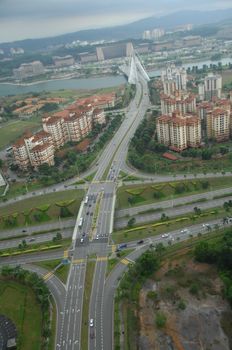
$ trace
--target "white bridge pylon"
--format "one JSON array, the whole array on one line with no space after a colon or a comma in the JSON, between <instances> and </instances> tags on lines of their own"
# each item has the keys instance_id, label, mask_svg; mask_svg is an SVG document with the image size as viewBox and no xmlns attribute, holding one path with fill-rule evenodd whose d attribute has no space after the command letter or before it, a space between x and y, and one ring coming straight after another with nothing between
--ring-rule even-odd
<instances>
[{"instance_id":1,"label":"white bridge pylon","mask_svg":"<svg viewBox=\"0 0 232 350\"><path fill-rule=\"evenodd\" d=\"M121 69L123 73L127 75L129 84L136 84L139 80L139 79L138 75L142 76L145 81L149 81L150 79L142 64L140 60L136 54L134 50L133 50L128 63L130 64L126 64L119 68Z\"/></svg>"}]
</instances>

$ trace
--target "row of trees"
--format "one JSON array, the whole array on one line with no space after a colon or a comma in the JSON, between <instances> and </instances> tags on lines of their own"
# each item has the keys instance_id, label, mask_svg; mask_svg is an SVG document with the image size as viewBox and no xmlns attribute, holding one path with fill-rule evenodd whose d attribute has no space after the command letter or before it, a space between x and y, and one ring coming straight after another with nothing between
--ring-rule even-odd
<instances>
[{"instance_id":1,"label":"row of trees","mask_svg":"<svg viewBox=\"0 0 232 350\"><path fill-rule=\"evenodd\" d=\"M41 277L39 277L36 273L30 272L21 268L20 266L13 267L9 266L2 266L1 273L2 277L9 279L17 280L18 282L28 286L33 290L36 296L37 302L40 304L42 313L42 330L41 334L42 338L42 349L48 349L49 336L51 336L50 313L50 304L49 297L50 299L50 294L49 290Z\"/></svg>"}]
</instances>

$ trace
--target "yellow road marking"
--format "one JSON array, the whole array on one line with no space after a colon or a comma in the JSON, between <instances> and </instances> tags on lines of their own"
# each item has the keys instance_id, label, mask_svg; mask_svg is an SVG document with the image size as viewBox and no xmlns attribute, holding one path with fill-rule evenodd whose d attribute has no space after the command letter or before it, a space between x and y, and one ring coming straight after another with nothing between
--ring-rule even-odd
<instances>
[{"instance_id":1,"label":"yellow road marking","mask_svg":"<svg viewBox=\"0 0 232 350\"><path fill-rule=\"evenodd\" d=\"M75 259L75 261L74 259L72 263L75 264L80 264L86 261L84 260L86 259Z\"/></svg>"},{"instance_id":2,"label":"yellow road marking","mask_svg":"<svg viewBox=\"0 0 232 350\"><path fill-rule=\"evenodd\" d=\"M126 259L125 258L120 261L120 262L125 265L128 265L130 262Z\"/></svg>"},{"instance_id":3,"label":"yellow road marking","mask_svg":"<svg viewBox=\"0 0 232 350\"><path fill-rule=\"evenodd\" d=\"M111 248L112 248L112 252L113 254L116 250L117 246L116 245L112 245Z\"/></svg>"},{"instance_id":4,"label":"yellow road marking","mask_svg":"<svg viewBox=\"0 0 232 350\"><path fill-rule=\"evenodd\" d=\"M43 277L44 280L46 281L47 280L51 277L52 277L53 273L54 272L50 272L46 273Z\"/></svg>"},{"instance_id":5,"label":"yellow road marking","mask_svg":"<svg viewBox=\"0 0 232 350\"><path fill-rule=\"evenodd\" d=\"M131 264L135 262L134 261L128 258L125 258L120 261L120 262L124 264L125 265Z\"/></svg>"},{"instance_id":6,"label":"yellow road marking","mask_svg":"<svg viewBox=\"0 0 232 350\"><path fill-rule=\"evenodd\" d=\"M68 255L69 251L67 250L65 250L64 253L64 258L67 259L68 257Z\"/></svg>"},{"instance_id":7,"label":"yellow road marking","mask_svg":"<svg viewBox=\"0 0 232 350\"><path fill-rule=\"evenodd\" d=\"M100 257L98 255L97 260L98 261L107 261L108 259L108 258L104 256Z\"/></svg>"}]
</instances>

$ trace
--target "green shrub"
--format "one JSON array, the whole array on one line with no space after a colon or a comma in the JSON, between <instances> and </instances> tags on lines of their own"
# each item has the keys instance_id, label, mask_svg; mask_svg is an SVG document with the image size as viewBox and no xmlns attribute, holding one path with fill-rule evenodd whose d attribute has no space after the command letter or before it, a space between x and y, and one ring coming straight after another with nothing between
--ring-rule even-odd
<instances>
[{"instance_id":1,"label":"green shrub","mask_svg":"<svg viewBox=\"0 0 232 350\"><path fill-rule=\"evenodd\" d=\"M165 326L167 319L164 313L162 312L157 312L155 320L156 324L157 327L159 328L163 328Z\"/></svg>"}]
</instances>

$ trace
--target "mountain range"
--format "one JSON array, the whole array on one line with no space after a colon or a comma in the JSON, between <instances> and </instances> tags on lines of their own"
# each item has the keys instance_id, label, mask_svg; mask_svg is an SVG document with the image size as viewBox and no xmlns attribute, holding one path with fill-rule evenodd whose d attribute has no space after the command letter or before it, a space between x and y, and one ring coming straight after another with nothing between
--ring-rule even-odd
<instances>
[{"instance_id":1,"label":"mountain range","mask_svg":"<svg viewBox=\"0 0 232 350\"><path fill-rule=\"evenodd\" d=\"M104 39L107 40L123 40L131 38L141 38L143 31L152 29L157 27L161 27L167 30L169 30L177 26L190 23L196 26L215 23L225 20L231 19L232 23L232 7L231 9L212 11L182 11L159 17L150 17L128 24L119 26L96 29L84 30L52 37L37 39L29 39L17 41L9 43L4 43L0 44L0 48L7 50L11 47L19 47L29 51L43 50L49 47L73 42L77 40L84 41L95 41Z\"/></svg>"}]
</instances>

